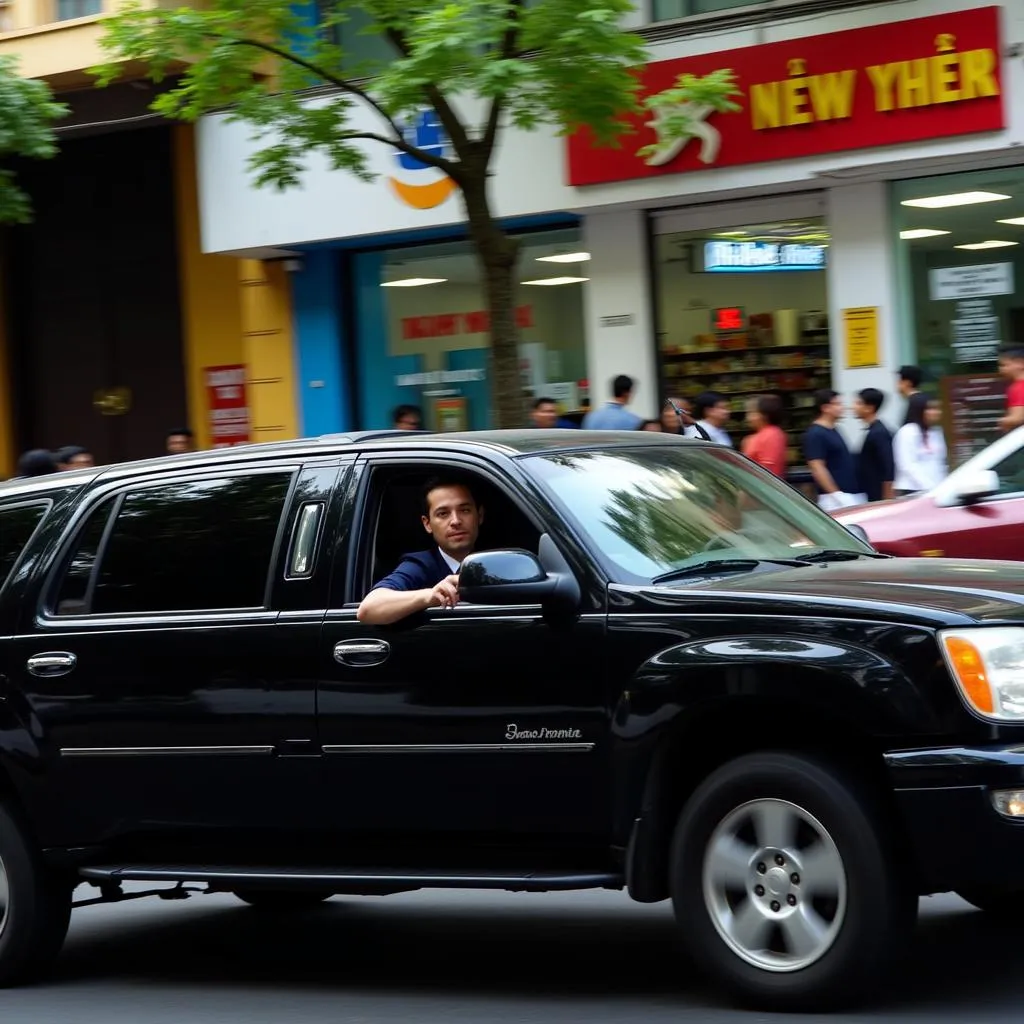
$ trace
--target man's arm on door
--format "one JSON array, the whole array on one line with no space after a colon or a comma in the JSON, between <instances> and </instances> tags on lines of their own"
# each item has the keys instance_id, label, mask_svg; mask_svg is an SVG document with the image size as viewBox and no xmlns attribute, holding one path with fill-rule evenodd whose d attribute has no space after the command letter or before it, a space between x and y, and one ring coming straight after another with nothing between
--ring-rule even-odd
<instances>
[{"instance_id":1,"label":"man's arm on door","mask_svg":"<svg viewBox=\"0 0 1024 1024\"><path fill-rule=\"evenodd\" d=\"M450 575L431 588L421 588L413 590L400 590L386 584L377 585L362 601L357 611L357 619L362 623L374 625L386 625L395 623L411 615L425 611L432 607L454 607L458 602L458 575Z\"/></svg>"}]
</instances>

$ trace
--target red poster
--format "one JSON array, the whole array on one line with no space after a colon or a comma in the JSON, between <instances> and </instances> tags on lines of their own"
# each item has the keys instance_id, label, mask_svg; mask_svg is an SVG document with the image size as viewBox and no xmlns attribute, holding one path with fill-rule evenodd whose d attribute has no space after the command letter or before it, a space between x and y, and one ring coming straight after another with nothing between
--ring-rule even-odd
<instances>
[{"instance_id":1,"label":"red poster","mask_svg":"<svg viewBox=\"0 0 1024 1024\"><path fill-rule=\"evenodd\" d=\"M213 447L218 448L248 443L250 439L250 420L247 396L245 365L231 365L204 368L204 376L208 399L210 433Z\"/></svg>"},{"instance_id":2,"label":"red poster","mask_svg":"<svg viewBox=\"0 0 1024 1024\"><path fill-rule=\"evenodd\" d=\"M652 63L643 70L644 95L651 95L673 86L681 72L701 76L719 69L732 68L741 91L739 112L696 114L694 138L665 144L653 156L637 156L639 148L659 141L650 112L635 120L639 131L622 139L622 149L595 148L586 129L568 139L568 184L581 186L713 168L774 161L1000 130L1005 127L998 6L992 6L709 54Z\"/></svg>"}]
</instances>

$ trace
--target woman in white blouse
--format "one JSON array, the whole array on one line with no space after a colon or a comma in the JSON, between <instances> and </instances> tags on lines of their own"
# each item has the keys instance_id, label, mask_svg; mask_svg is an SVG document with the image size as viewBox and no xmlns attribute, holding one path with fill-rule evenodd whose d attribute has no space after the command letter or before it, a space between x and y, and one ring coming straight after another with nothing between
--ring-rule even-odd
<instances>
[{"instance_id":1,"label":"woman in white blouse","mask_svg":"<svg viewBox=\"0 0 1024 1024\"><path fill-rule=\"evenodd\" d=\"M911 397L908 409L907 421L896 433L893 444L895 468L894 493L901 496L929 490L937 485L947 476L947 450L944 436L940 425L941 413L938 403L920 392Z\"/></svg>"}]
</instances>

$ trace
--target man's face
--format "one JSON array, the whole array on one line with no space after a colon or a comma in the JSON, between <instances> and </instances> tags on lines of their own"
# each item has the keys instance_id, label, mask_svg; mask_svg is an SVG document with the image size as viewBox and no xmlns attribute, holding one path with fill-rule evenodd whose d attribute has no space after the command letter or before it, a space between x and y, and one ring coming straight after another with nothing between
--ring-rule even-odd
<instances>
[{"instance_id":1,"label":"man's face","mask_svg":"<svg viewBox=\"0 0 1024 1024\"><path fill-rule=\"evenodd\" d=\"M841 396L837 396L821 408L825 415L837 420L843 418L845 410Z\"/></svg>"},{"instance_id":2,"label":"man's face","mask_svg":"<svg viewBox=\"0 0 1024 1024\"><path fill-rule=\"evenodd\" d=\"M866 419L870 417L872 410L859 396L854 399L852 407L854 415L859 419Z\"/></svg>"},{"instance_id":3,"label":"man's face","mask_svg":"<svg viewBox=\"0 0 1024 1024\"><path fill-rule=\"evenodd\" d=\"M94 459L91 453L79 453L74 455L64 463L61 464L61 468L65 470L71 470L94 467L95 463Z\"/></svg>"},{"instance_id":4,"label":"man's face","mask_svg":"<svg viewBox=\"0 0 1024 1024\"><path fill-rule=\"evenodd\" d=\"M1024 361L1013 357L1004 357L999 358L999 371L1002 376L1010 380L1016 380L1021 374L1024 369Z\"/></svg>"},{"instance_id":5,"label":"man's face","mask_svg":"<svg viewBox=\"0 0 1024 1024\"><path fill-rule=\"evenodd\" d=\"M417 430L421 429L421 420L418 414L414 412L408 412L403 414L401 418L397 420L394 425L396 429L403 430Z\"/></svg>"},{"instance_id":6,"label":"man's face","mask_svg":"<svg viewBox=\"0 0 1024 1024\"><path fill-rule=\"evenodd\" d=\"M724 427L728 422L730 418L730 408L728 402L723 401L718 403L707 410L706 415L707 421L712 425L716 427Z\"/></svg>"},{"instance_id":7,"label":"man's face","mask_svg":"<svg viewBox=\"0 0 1024 1024\"><path fill-rule=\"evenodd\" d=\"M429 516L421 517L424 527L443 551L454 559L460 561L474 549L483 517L483 509L477 506L468 490L461 486L436 487L428 494Z\"/></svg>"},{"instance_id":8,"label":"man's face","mask_svg":"<svg viewBox=\"0 0 1024 1024\"><path fill-rule=\"evenodd\" d=\"M536 427L541 428L554 428L557 422L558 416L557 406L553 403L543 403L532 410L532 418Z\"/></svg>"},{"instance_id":9,"label":"man's face","mask_svg":"<svg viewBox=\"0 0 1024 1024\"><path fill-rule=\"evenodd\" d=\"M911 383L907 380L901 377L897 377L897 389L902 397L907 397L913 390Z\"/></svg>"},{"instance_id":10,"label":"man's face","mask_svg":"<svg viewBox=\"0 0 1024 1024\"><path fill-rule=\"evenodd\" d=\"M680 420L677 414L670 404L666 403L661 412L661 421L663 430L667 432L676 433L680 426ZM688 414L692 413L692 404L688 400L677 398L670 398L667 402L672 402ZM686 426L688 421L684 419L682 426Z\"/></svg>"},{"instance_id":11,"label":"man's face","mask_svg":"<svg viewBox=\"0 0 1024 1024\"><path fill-rule=\"evenodd\" d=\"M192 439L186 435L180 434L176 434L167 437L167 452L171 454L178 454L192 451Z\"/></svg>"}]
</instances>

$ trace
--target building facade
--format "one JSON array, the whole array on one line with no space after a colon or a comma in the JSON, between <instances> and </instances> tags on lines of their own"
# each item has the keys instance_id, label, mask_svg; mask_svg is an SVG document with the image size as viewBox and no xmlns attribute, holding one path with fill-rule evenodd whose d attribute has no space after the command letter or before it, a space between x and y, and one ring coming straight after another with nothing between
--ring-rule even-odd
<instances>
[{"instance_id":1,"label":"building facade","mask_svg":"<svg viewBox=\"0 0 1024 1024\"><path fill-rule=\"evenodd\" d=\"M612 377L621 372L637 378L636 412L652 417L666 396L712 389L729 395L739 437L745 399L771 390L786 401L795 462L816 387L831 386L846 396L871 385L888 394L882 416L895 426L903 415L894 380L903 363L923 367L926 387L944 399L952 452L957 462L988 439L1003 390L996 374L996 349L1024 335L1024 60L1024 6L1010 1L964 10L955 0L737 5L719 0L655 0L653 16L671 19L644 27L650 50L646 87L659 91L681 73L734 68L743 92L740 113L698 115L693 139L643 159L636 149L658 138L651 124L617 151L593 150L584 138L508 131L500 144L492 193L497 214L524 243L518 299L525 385L560 400L566 409L605 399ZM487 426L487 338L479 276L466 241L457 193L442 175L382 149L368 149L377 179L368 185L311 161L302 189L276 194L251 188L245 165L252 148L245 129L211 116L197 129L203 251L279 259L292 277L300 429L304 433L387 425L392 407L405 400L423 406L430 427ZM445 145L428 113L410 128L423 145Z\"/></svg>"},{"instance_id":2,"label":"building facade","mask_svg":"<svg viewBox=\"0 0 1024 1024\"><path fill-rule=\"evenodd\" d=\"M70 111L57 127L59 150L55 159L19 166L19 183L31 196L35 217L30 225L0 229L0 394L0 477L12 473L19 450L81 443L103 463L162 454L167 431L190 426L200 446L297 435L289 279L279 265L202 252L193 128L164 122L149 111L155 87L131 74L107 89L95 89L88 69L104 59L98 43L113 0L0 0L0 53L17 55L21 74L46 81Z\"/></svg>"}]
</instances>

